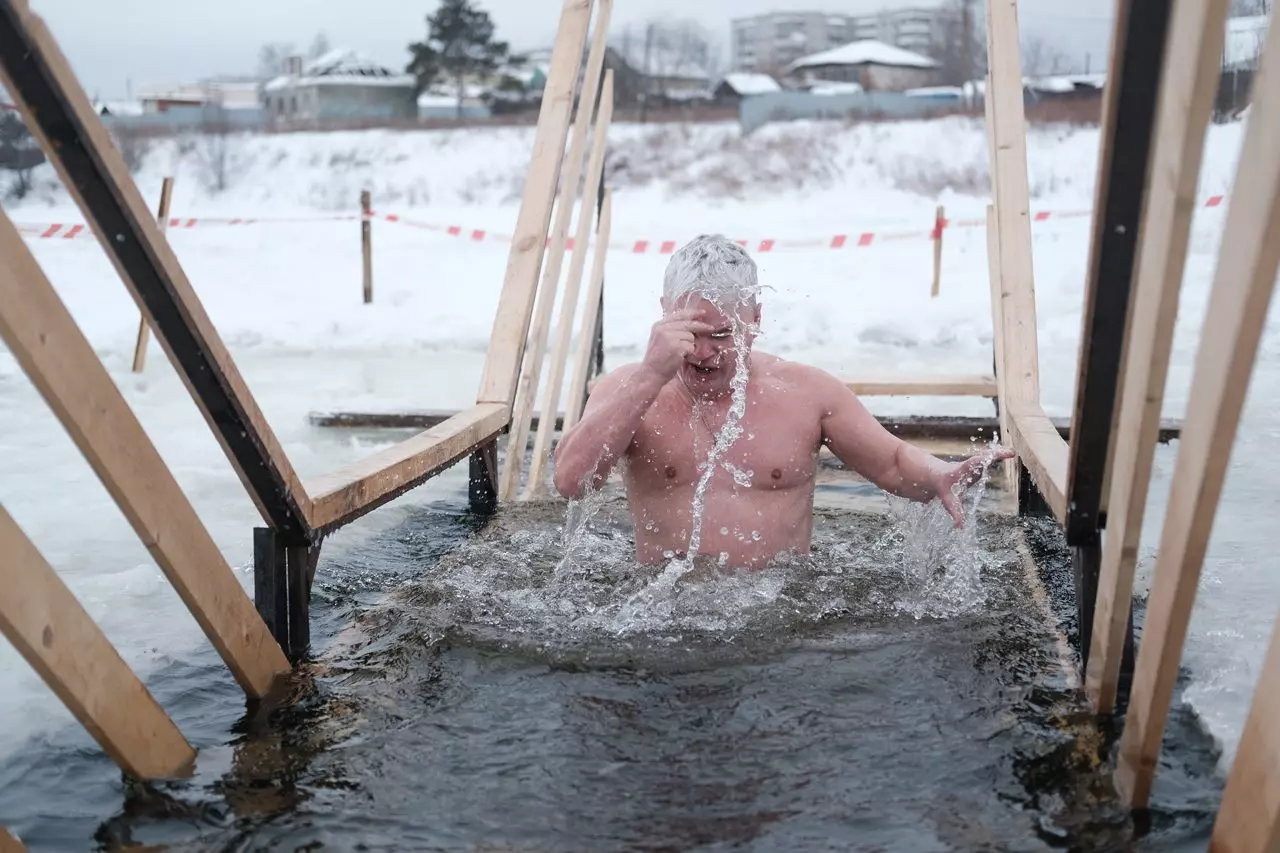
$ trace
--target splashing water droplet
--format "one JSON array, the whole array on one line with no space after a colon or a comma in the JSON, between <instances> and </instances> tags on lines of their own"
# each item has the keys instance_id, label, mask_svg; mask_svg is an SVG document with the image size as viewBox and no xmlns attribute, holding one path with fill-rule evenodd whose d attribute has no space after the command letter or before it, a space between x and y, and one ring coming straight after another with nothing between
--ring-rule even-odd
<instances>
[{"instance_id":1,"label":"splashing water droplet","mask_svg":"<svg viewBox=\"0 0 1280 853\"><path fill-rule=\"evenodd\" d=\"M726 526L722 526L720 530L721 535L728 535L729 531L728 527Z\"/></svg>"}]
</instances>

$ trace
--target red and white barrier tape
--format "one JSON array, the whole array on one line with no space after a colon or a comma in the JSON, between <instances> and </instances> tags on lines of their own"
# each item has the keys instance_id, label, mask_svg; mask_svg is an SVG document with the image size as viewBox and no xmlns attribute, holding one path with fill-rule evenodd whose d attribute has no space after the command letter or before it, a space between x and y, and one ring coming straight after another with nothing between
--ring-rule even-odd
<instances>
[{"instance_id":1,"label":"red and white barrier tape","mask_svg":"<svg viewBox=\"0 0 1280 853\"><path fill-rule=\"evenodd\" d=\"M863 248L883 243L915 239L936 240L948 229L985 227L986 220L981 218L936 220L932 229L867 231L838 234L829 237L737 239L738 244L757 253L802 250ZM169 219L169 230L183 230L206 226L234 226L260 224L305 223L369 220L387 222L478 242L511 243L511 235L461 226L421 222L398 215L372 212L366 217L360 214L326 216L266 218L258 217L233 218L203 217ZM18 232L40 239L73 239L92 235L84 223L61 223L31 224L18 224ZM676 240L637 239L630 241L611 241L608 249L636 254L672 254L680 242ZM1090 211L1039 211L1032 215L1032 222L1089 217ZM1215 208L1223 205L1226 196L1216 195L1206 199L1203 208ZM567 237L566 248L572 251L574 240Z\"/></svg>"}]
</instances>

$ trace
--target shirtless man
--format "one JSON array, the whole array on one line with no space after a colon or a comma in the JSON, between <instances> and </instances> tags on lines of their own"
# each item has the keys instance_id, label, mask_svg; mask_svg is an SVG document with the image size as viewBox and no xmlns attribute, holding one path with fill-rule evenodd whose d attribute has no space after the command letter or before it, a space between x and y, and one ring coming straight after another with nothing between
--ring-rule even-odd
<instances>
[{"instance_id":1,"label":"shirtless man","mask_svg":"<svg viewBox=\"0 0 1280 853\"><path fill-rule=\"evenodd\" d=\"M760 567L782 552L807 553L810 547L815 479L819 449L825 444L845 465L889 493L926 503L938 497L959 527L964 520L958 493L979 479L985 464L1013 456L1007 449L950 465L888 433L844 384L823 371L752 350L761 314L756 265L738 245L719 236L702 236L676 252L666 271L662 301L663 316L653 327L644 360L614 370L600 378L579 423L562 437L555 451L554 483L561 495L573 499L602 486L620 460L635 532L638 561L655 564L670 555L684 556L692 533L692 503L709 454L730 412L740 355L748 374L740 435L720 457L705 491L699 552L738 567ZM735 326L744 345L740 354L734 339Z\"/></svg>"}]
</instances>

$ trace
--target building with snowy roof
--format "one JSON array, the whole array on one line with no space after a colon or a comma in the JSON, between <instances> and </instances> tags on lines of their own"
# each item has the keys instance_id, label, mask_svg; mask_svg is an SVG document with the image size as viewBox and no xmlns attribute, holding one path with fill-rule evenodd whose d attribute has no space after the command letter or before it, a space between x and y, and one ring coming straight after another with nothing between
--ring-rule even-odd
<instances>
[{"instance_id":1,"label":"building with snowy roof","mask_svg":"<svg viewBox=\"0 0 1280 853\"><path fill-rule=\"evenodd\" d=\"M335 50L304 64L298 56L290 59L288 72L266 83L263 89L263 99L271 116L275 119L289 121L343 120L348 121L410 119L417 117L416 79L411 75L395 71L351 50Z\"/></svg>"},{"instance_id":2,"label":"building with snowy roof","mask_svg":"<svg viewBox=\"0 0 1280 853\"><path fill-rule=\"evenodd\" d=\"M723 104L735 104L746 98L781 91L781 86L772 76L760 73L744 72L735 72L727 75L718 82L713 91L713 100Z\"/></svg>"},{"instance_id":3,"label":"building with snowy roof","mask_svg":"<svg viewBox=\"0 0 1280 853\"><path fill-rule=\"evenodd\" d=\"M803 82L815 80L856 83L866 91L900 92L935 85L940 64L932 58L872 39L866 39L849 43L833 49L806 56L790 64L786 70L788 76Z\"/></svg>"}]
</instances>

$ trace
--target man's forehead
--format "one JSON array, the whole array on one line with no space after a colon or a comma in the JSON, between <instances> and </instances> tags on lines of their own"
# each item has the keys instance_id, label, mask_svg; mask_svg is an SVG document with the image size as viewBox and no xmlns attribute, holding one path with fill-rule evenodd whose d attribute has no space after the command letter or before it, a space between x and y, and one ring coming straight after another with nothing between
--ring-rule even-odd
<instances>
[{"instance_id":1,"label":"man's forehead","mask_svg":"<svg viewBox=\"0 0 1280 853\"><path fill-rule=\"evenodd\" d=\"M736 306L737 310L725 311L723 307L703 297L695 295L689 295L678 300L673 307L677 309L691 309L696 312L695 319L708 324L727 327L733 324L735 316L739 319L750 318L750 309L746 305Z\"/></svg>"}]
</instances>

